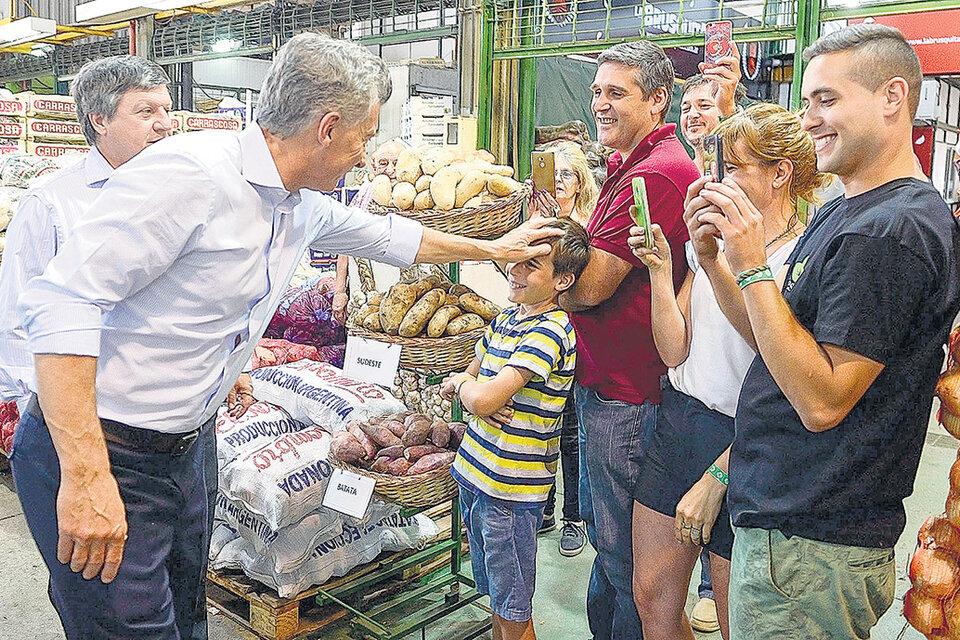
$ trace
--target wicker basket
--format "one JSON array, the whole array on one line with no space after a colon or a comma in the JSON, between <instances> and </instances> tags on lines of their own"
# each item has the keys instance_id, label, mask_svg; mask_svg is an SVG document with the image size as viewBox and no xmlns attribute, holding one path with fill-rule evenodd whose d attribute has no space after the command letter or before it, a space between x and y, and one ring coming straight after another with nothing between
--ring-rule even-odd
<instances>
[{"instance_id":1,"label":"wicker basket","mask_svg":"<svg viewBox=\"0 0 960 640\"><path fill-rule=\"evenodd\" d=\"M328 459L332 465L375 480L375 493L384 499L411 508L429 507L439 504L454 497L457 492L457 484L450 472L451 465L412 476L396 476L368 471L350 464L337 460L332 454Z\"/></svg>"},{"instance_id":2,"label":"wicker basket","mask_svg":"<svg viewBox=\"0 0 960 640\"><path fill-rule=\"evenodd\" d=\"M474 208L461 208L445 211L435 209L402 211L394 207L383 207L374 202L369 205L372 212L380 214L396 213L417 221L425 226L438 231L479 239L493 239L498 238L517 226L521 221L523 204L529 193L528 187L524 185L511 195Z\"/></svg>"},{"instance_id":3,"label":"wicker basket","mask_svg":"<svg viewBox=\"0 0 960 640\"><path fill-rule=\"evenodd\" d=\"M405 368L444 373L454 371L461 371L469 365L474 356L476 342L482 337L486 327L479 328L454 336L445 336L437 338L425 338L421 337L409 338L370 331L357 324L351 316L347 323L348 334L385 343L401 345L400 367ZM361 287L365 292L374 291L375 285L371 267L367 261L359 259L357 263L361 281ZM440 266L433 265L432 272L444 279L450 278Z\"/></svg>"}]
</instances>

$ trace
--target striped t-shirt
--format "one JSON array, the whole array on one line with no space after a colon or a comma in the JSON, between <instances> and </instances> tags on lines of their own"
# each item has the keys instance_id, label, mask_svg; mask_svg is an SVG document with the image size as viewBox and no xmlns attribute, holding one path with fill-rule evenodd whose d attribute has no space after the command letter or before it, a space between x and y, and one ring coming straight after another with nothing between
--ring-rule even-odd
<instances>
[{"instance_id":1,"label":"striped t-shirt","mask_svg":"<svg viewBox=\"0 0 960 640\"><path fill-rule=\"evenodd\" d=\"M534 374L530 382L513 396L513 418L502 430L478 417L472 417L451 471L460 484L496 498L519 503L536 504L545 501L555 478L559 452L560 422L566 398L571 389L576 362L576 339L573 327L564 311L557 309L518 320L519 306L504 311L495 318L477 345L476 354L481 363L477 381L490 380L507 365L527 370Z\"/></svg>"}]
</instances>

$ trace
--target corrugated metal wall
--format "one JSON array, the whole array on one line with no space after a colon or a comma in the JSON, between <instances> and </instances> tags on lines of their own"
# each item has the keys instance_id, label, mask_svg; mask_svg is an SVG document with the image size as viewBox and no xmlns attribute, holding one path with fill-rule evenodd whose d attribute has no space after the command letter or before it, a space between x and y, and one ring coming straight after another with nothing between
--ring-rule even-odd
<instances>
[{"instance_id":1,"label":"corrugated metal wall","mask_svg":"<svg viewBox=\"0 0 960 640\"><path fill-rule=\"evenodd\" d=\"M22 0L15 0L14 5L15 17L20 18L27 17L35 14L39 17L53 19L59 24L70 24L74 22L75 18L74 8L79 0L30 0L29 5ZM9 5L9 0L1 0L5 5Z\"/></svg>"}]
</instances>

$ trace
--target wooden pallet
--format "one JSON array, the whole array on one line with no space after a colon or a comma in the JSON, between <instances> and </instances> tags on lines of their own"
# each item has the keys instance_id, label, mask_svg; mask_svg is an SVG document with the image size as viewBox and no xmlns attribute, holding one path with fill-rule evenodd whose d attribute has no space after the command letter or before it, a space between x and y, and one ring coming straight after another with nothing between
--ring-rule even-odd
<instances>
[{"instance_id":1,"label":"wooden pallet","mask_svg":"<svg viewBox=\"0 0 960 640\"><path fill-rule=\"evenodd\" d=\"M248 629L266 640L295 640L329 626L347 617L350 612L335 604L320 606L315 603L321 588L309 589L291 598L282 598L273 590L251 579L239 572L217 572L207 570L207 602L233 621ZM393 595L420 579L447 565L450 561L449 554L445 553L429 561L408 569L400 575L385 579L363 594L361 605ZM412 550L385 555L369 564L359 567L344 577L332 579L322 586L326 589L332 589L376 571L386 564L412 554L417 550ZM450 539L449 502L445 508L439 507L425 512L437 521L440 532L435 541Z\"/></svg>"}]
</instances>

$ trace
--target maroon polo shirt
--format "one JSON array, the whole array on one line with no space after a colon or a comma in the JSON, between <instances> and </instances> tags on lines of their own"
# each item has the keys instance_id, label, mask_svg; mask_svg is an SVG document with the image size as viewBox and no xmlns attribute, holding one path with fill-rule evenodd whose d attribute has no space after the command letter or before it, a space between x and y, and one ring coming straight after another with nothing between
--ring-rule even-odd
<instances>
[{"instance_id":1,"label":"maroon polo shirt","mask_svg":"<svg viewBox=\"0 0 960 640\"><path fill-rule=\"evenodd\" d=\"M689 237L682 215L687 188L699 175L695 165L675 135L676 125L670 124L658 128L645 138L624 162L619 152L613 154L608 162L608 176L601 189L598 202L587 229L593 247L619 257L633 266L612 296L594 308L570 314L578 339L577 382L609 398L635 404L648 400L659 403L660 398L659 377L666 372L653 340L651 324L651 288L648 270L630 251L627 240L633 222L628 210L633 203L631 182L634 177L645 178L652 221L660 225L671 247L675 287L679 287L686 274L684 244Z\"/></svg>"}]
</instances>

